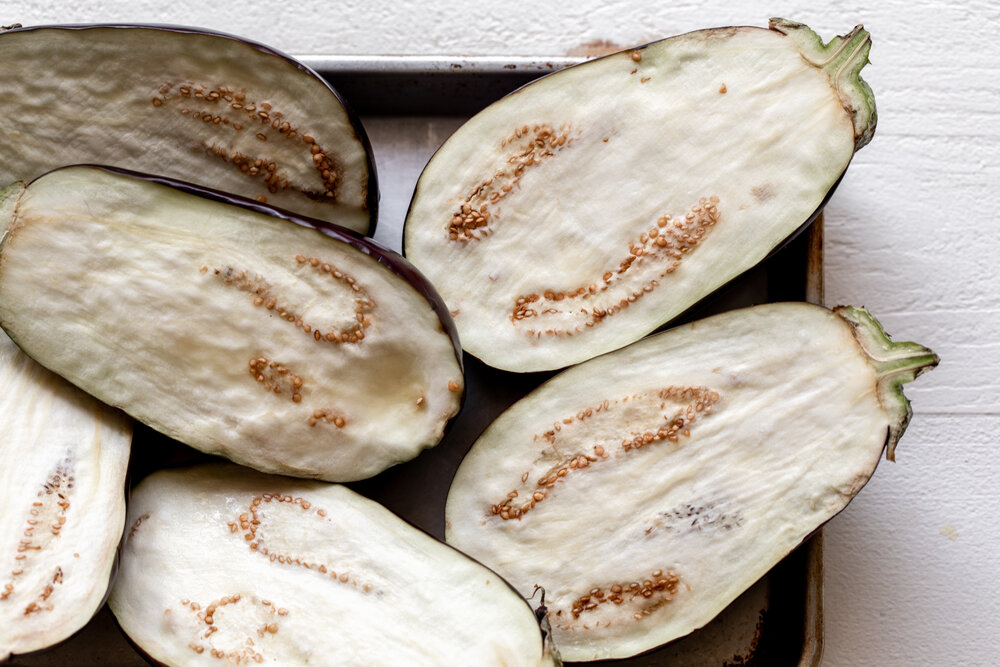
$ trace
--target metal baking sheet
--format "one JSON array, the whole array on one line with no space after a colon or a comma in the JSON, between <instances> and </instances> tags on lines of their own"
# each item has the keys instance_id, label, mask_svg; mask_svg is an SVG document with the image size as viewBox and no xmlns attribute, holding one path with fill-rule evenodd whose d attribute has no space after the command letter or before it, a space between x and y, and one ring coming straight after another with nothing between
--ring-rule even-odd
<instances>
[{"instance_id":1,"label":"metal baking sheet","mask_svg":"<svg viewBox=\"0 0 1000 667\"><path fill-rule=\"evenodd\" d=\"M538 59L534 58L310 57L300 58L327 78L361 115L375 152L381 199L376 239L394 250L400 250L403 220L418 174L434 151L466 118L499 97L544 74L581 61L577 58ZM702 629L666 647L635 658L601 664L686 667L818 666L822 650L822 535L817 533ZM467 395L465 406L443 442L412 461L352 486L438 538L443 538L445 497L458 464L479 433L504 409L553 374L544 373L517 375L492 369L466 355ZM773 256L690 313L686 320L757 303L791 300L822 302L822 219ZM106 608L77 635L50 651L13 659L9 664L28 666L138 666L146 663L125 639ZM154 469L195 462L209 458L141 426L136 427L130 476L134 484Z\"/></svg>"}]
</instances>

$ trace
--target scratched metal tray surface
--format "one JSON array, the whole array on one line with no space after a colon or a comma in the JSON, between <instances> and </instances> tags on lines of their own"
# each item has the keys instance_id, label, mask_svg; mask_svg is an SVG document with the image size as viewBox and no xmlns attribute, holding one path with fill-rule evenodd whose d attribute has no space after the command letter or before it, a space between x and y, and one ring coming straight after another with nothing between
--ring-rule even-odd
<instances>
[{"instance_id":1,"label":"scratched metal tray surface","mask_svg":"<svg viewBox=\"0 0 1000 667\"><path fill-rule=\"evenodd\" d=\"M400 250L403 221L413 188L422 168L434 151L465 119L494 100L541 75L580 61L576 58L303 57L303 61L328 79L361 116L375 152L381 199L376 239L393 249ZM792 553L706 627L670 645L638 657L606 664L685 667L812 666L820 664L822 648L822 534L818 533ZM444 538L444 499L459 462L482 430L507 407L553 374L547 373L518 375L492 369L466 355L467 394L465 406L442 443L413 460L352 486L436 537ZM772 257L709 299L684 319L690 319L757 303L792 300L822 301L822 218ZM78 635L48 651L11 660L11 666L140 666L146 662L129 644L105 607ZM133 485L154 470L209 459L140 425L136 428L130 474Z\"/></svg>"}]
</instances>

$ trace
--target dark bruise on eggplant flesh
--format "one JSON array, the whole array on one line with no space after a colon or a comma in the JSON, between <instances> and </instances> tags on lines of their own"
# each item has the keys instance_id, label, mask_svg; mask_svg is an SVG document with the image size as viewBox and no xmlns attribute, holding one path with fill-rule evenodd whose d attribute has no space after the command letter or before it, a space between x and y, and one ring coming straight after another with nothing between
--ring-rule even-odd
<instances>
[{"instance_id":1,"label":"dark bruise on eggplant flesh","mask_svg":"<svg viewBox=\"0 0 1000 667\"><path fill-rule=\"evenodd\" d=\"M542 667L555 664L533 612L520 595L489 570L393 516L388 510L343 487L262 475L227 464L157 473L143 481L133 494L122 571L108 603L123 629L142 650L164 665L234 664L443 665L517 665Z\"/></svg>"},{"instance_id":2,"label":"dark bruise on eggplant flesh","mask_svg":"<svg viewBox=\"0 0 1000 667\"><path fill-rule=\"evenodd\" d=\"M25 356L6 335L0 332L0 415L0 450L4 463L0 469L0 660L47 648L65 639L84 626L99 609L110 585L125 518L125 481L132 427L125 415L96 401Z\"/></svg>"},{"instance_id":3,"label":"dark bruise on eggplant flesh","mask_svg":"<svg viewBox=\"0 0 1000 667\"><path fill-rule=\"evenodd\" d=\"M883 451L890 460L912 413L900 386L936 365L939 359L921 344L890 341L877 321L863 309L840 307L832 311L806 304L775 304L730 312L660 334L567 370L516 403L480 436L458 469L446 503L447 541L495 570L523 592L542 586L554 641L567 661L625 658L663 645L703 626L855 496L869 479Z\"/></svg>"},{"instance_id":4,"label":"dark bruise on eggplant flesh","mask_svg":"<svg viewBox=\"0 0 1000 667\"><path fill-rule=\"evenodd\" d=\"M367 138L359 122L326 83L302 65L263 46L232 37L194 29L133 26L35 27L0 33L0 61L19 65L0 69L0 109L7 125L0 139L0 183L32 179L55 167L76 163L106 164L194 182L345 226L365 234L374 230L378 192Z\"/></svg>"},{"instance_id":5,"label":"dark bruise on eggplant flesh","mask_svg":"<svg viewBox=\"0 0 1000 667\"><path fill-rule=\"evenodd\" d=\"M490 365L510 371L541 371L568 366L632 342L678 315L767 256L814 217L844 173L855 151L870 140L876 120L872 91L859 76L870 47L869 35L861 27L824 45L808 27L775 18L770 29L732 28L698 31L579 65L540 79L498 101L464 124L431 159L418 183L404 229L406 255L435 283L454 315L465 350Z\"/></svg>"},{"instance_id":6,"label":"dark bruise on eggplant flesh","mask_svg":"<svg viewBox=\"0 0 1000 667\"><path fill-rule=\"evenodd\" d=\"M51 172L26 187L15 185L0 252L0 324L27 354L92 394L183 443L266 471L338 481L367 478L436 444L460 405L465 382L451 323L433 289L401 257L353 234L310 228L306 219L295 222L188 192L164 182L95 167L70 167Z\"/></svg>"}]
</instances>

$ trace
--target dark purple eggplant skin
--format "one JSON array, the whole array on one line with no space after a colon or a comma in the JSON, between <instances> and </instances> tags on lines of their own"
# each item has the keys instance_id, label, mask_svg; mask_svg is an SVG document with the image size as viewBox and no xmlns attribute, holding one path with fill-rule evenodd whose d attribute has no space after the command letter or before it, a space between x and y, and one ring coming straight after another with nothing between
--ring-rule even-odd
<instances>
[{"instance_id":1,"label":"dark purple eggplant skin","mask_svg":"<svg viewBox=\"0 0 1000 667\"><path fill-rule=\"evenodd\" d=\"M239 42L264 54L277 57L291 64L297 69L315 79L331 92L344 108L355 137L363 146L366 156L366 166L369 175L366 190L366 200L364 208L370 213L368 235L373 236L377 227L378 215L379 194L376 166L370 141L358 115L348 101L320 75L311 68L283 52L258 42L231 34L204 28L166 24L148 24L110 23L108 24L52 24L24 27L18 24L8 29L0 28L0 35L6 33L35 31L48 29L67 30L110 29L141 29L158 30L183 34L194 34Z\"/></svg>"}]
</instances>

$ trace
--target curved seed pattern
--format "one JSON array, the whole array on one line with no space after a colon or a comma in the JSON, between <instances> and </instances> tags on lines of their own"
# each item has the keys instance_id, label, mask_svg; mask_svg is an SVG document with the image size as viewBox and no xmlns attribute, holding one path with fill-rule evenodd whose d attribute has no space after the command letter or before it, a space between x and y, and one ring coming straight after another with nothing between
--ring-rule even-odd
<instances>
[{"instance_id":1,"label":"curved seed pattern","mask_svg":"<svg viewBox=\"0 0 1000 667\"><path fill-rule=\"evenodd\" d=\"M279 545L269 545L263 526L268 517L265 511L267 505L274 503L285 504L290 507L295 507L316 517L315 521L329 521L326 510L319 508L314 508L311 502L301 497L295 497L274 493L266 493L253 498L247 512L240 514L237 519L227 524L231 533L243 532L243 537L252 552L262 555L277 565L290 565L310 570L341 584L348 584L368 594L374 589L370 583L360 581L357 577L342 567L335 567L332 563L322 562L315 562L293 554L290 550Z\"/></svg>"},{"instance_id":2,"label":"curved seed pattern","mask_svg":"<svg viewBox=\"0 0 1000 667\"><path fill-rule=\"evenodd\" d=\"M676 270L686 256L696 248L719 220L718 196L700 199L684 217L672 218L670 214L663 215L629 247L629 253L615 269L605 271L600 281L568 291L545 290L542 294L534 293L522 295L516 299L510 318L513 325L517 326L528 320L538 319L551 325L543 329L544 324L538 324L524 332L537 337L563 335L571 336L585 328L591 328L625 309L660 286L659 281Z\"/></svg>"},{"instance_id":3,"label":"curved seed pattern","mask_svg":"<svg viewBox=\"0 0 1000 667\"><path fill-rule=\"evenodd\" d=\"M303 134L279 111L273 110L270 102L248 99L247 89L236 90L231 86L200 86L190 82L177 86L167 81L160 87L151 101L154 108L175 111L208 130L210 136L199 144L208 154L230 164L248 177L262 180L268 192L273 193L292 189L313 200L336 202L338 186L343 181L343 166L340 159L332 152L320 146L313 137ZM291 146L302 152L302 158L312 163L320 179L319 190L291 182L290 175L275 158L262 153L269 142L282 142L276 150L288 150L281 147ZM260 143L257 155L249 155L236 147L237 140L247 143L244 135ZM262 195L256 199L266 203L266 196Z\"/></svg>"},{"instance_id":4,"label":"curved seed pattern","mask_svg":"<svg viewBox=\"0 0 1000 667\"><path fill-rule=\"evenodd\" d=\"M15 595L16 582L34 562L32 556L43 552L58 539L67 520L67 513L71 505L69 498L74 486L71 461L68 457L56 465L53 472L42 485L30 507L8 580L0 593L0 603L7 602L12 603L20 597L30 599L23 611L25 616L55 608L49 599L54 591L54 586L63 582L62 568L57 566L53 575L40 593L32 596Z\"/></svg>"},{"instance_id":5,"label":"curved seed pattern","mask_svg":"<svg viewBox=\"0 0 1000 667\"><path fill-rule=\"evenodd\" d=\"M264 655L257 650L257 643L278 632L280 617L288 616L288 610L278 607L268 600L260 600L253 596L235 594L214 600L203 609L200 603L184 599L180 601L180 605L196 615L198 620L196 628L197 638L186 646L199 656L206 652L213 657L237 664L264 663ZM244 633L243 628L231 629L220 621L236 610L240 612L237 622L242 621L245 627L248 621L257 624L253 631ZM168 608L164 613L168 616L172 611Z\"/></svg>"},{"instance_id":6,"label":"curved seed pattern","mask_svg":"<svg viewBox=\"0 0 1000 667\"><path fill-rule=\"evenodd\" d=\"M532 168L550 159L573 143L570 125L564 124L557 130L548 124L518 127L512 134L501 141L500 148L506 159L504 166L487 179L483 181L467 196L457 212L453 215L448 228L448 236L451 241L463 243L479 240L493 232L493 225L499 217L498 204L518 186L520 178L526 169Z\"/></svg>"},{"instance_id":7,"label":"curved seed pattern","mask_svg":"<svg viewBox=\"0 0 1000 667\"><path fill-rule=\"evenodd\" d=\"M221 279L224 284L232 286L253 296L253 305L275 313L318 341L324 341L336 344L357 344L365 339L365 331L372 323L372 315L376 304L363 287L351 276L344 273L331 264L323 262L315 257L308 258L300 254L295 257L295 261L301 266L310 267L343 284L354 293L354 304L355 324L345 329L331 329L325 332L309 323L303 321L302 316L280 302L278 296L273 295L273 289L263 276L230 267L214 269L214 274ZM204 273L209 269L202 267L201 272Z\"/></svg>"},{"instance_id":8,"label":"curved seed pattern","mask_svg":"<svg viewBox=\"0 0 1000 667\"><path fill-rule=\"evenodd\" d=\"M268 391L278 395L288 394L293 402L297 403L301 402L302 398L300 391L303 385L303 379L283 365L266 357L261 356L253 358L249 361L249 374Z\"/></svg>"},{"instance_id":9,"label":"curved seed pattern","mask_svg":"<svg viewBox=\"0 0 1000 667\"><path fill-rule=\"evenodd\" d=\"M676 444L681 437L690 437L690 427L697 419L711 414L715 405L721 398L720 394L707 387L687 387L669 386L662 389L624 397L613 401L607 400L554 423L553 428L533 438L536 442L540 439L549 444L536 460L541 463L555 459L557 463L548 467L537 480L533 487L529 484L530 470L521 476L521 484L509 493L506 498L490 507L490 514L498 516L503 520L520 519L548 496L549 492L570 475L578 476L578 472L594 464L610 461L612 457L603 444L592 444L592 453L580 451L585 443L574 442L573 427L591 419L614 420L612 412L622 409L628 401L659 402L650 413L655 414L660 421L658 426L642 432L631 430L620 438L620 451L613 459L618 460L630 452L666 440ZM568 455L560 451L560 440L567 440L577 451ZM668 404L682 403L683 407L676 411L668 408ZM516 501L521 495L518 487L525 492L524 501ZM631 425L623 424L621 429L629 429Z\"/></svg>"},{"instance_id":10,"label":"curved seed pattern","mask_svg":"<svg viewBox=\"0 0 1000 667\"><path fill-rule=\"evenodd\" d=\"M308 421L310 426L314 427L319 423L325 423L332 424L338 428L344 428L347 422L345 417L327 409L316 409L312 414Z\"/></svg>"},{"instance_id":11,"label":"curved seed pattern","mask_svg":"<svg viewBox=\"0 0 1000 667\"><path fill-rule=\"evenodd\" d=\"M250 359L248 366L250 375L269 392L279 395L289 395L291 401L299 404L302 400L301 390L304 384L303 379L283 365L264 356L259 356ZM319 423L325 423L332 424L338 428L344 428L347 423L346 417L328 409L314 409L308 419L309 426L314 427Z\"/></svg>"},{"instance_id":12,"label":"curved seed pattern","mask_svg":"<svg viewBox=\"0 0 1000 667\"><path fill-rule=\"evenodd\" d=\"M627 604L636 609L632 617L637 622L648 616L660 607L672 600L682 579L674 572L657 569L644 579L627 582L616 583L606 586L593 588L586 594L579 597L571 603L569 613L574 620L597 609L602 605L609 604L616 606ZM562 613L562 609L549 612L550 620L558 620Z\"/></svg>"}]
</instances>

